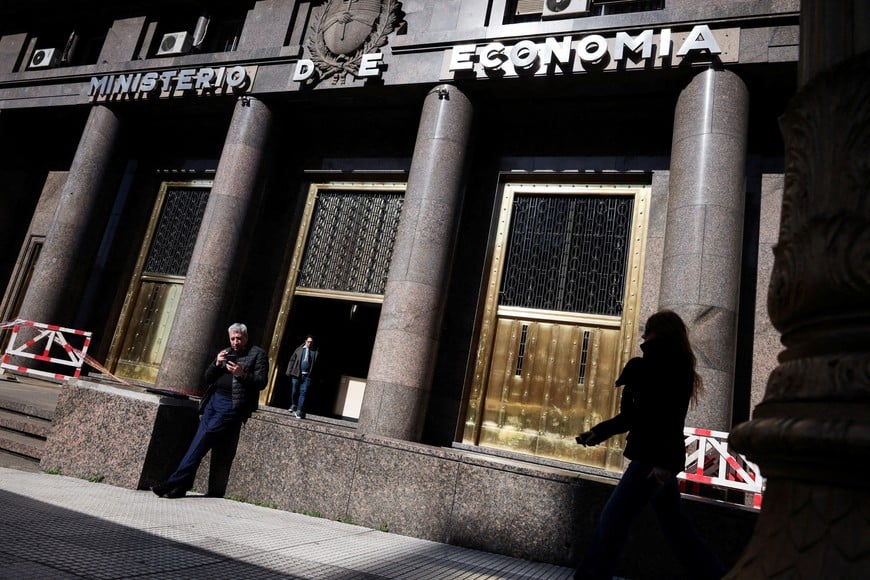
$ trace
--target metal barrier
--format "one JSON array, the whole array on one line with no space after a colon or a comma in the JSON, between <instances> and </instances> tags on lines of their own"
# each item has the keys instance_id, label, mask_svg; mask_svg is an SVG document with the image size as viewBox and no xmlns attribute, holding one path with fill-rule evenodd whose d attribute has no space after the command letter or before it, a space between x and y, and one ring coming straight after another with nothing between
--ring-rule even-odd
<instances>
[{"instance_id":1,"label":"metal barrier","mask_svg":"<svg viewBox=\"0 0 870 580\"><path fill-rule=\"evenodd\" d=\"M749 461L742 455L728 450L728 433L703 429L685 427L684 431L686 448L686 468L677 477L682 480L696 484L709 485L718 488L737 490L747 493L751 499L751 506L757 508L761 508L764 480L757 465Z\"/></svg>"},{"instance_id":2,"label":"metal barrier","mask_svg":"<svg viewBox=\"0 0 870 580\"><path fill-rule=\"evenodd\" d=\"M0 328L13 328L11 338L0 363L0 368L7 369L20 373L38 376L61 381L79 377L82 365L85 361L92 334L85 331L18 319L13 322L1 324ZM56 372L31 368L22 364L12 364L12 357L19 359L29 359L42 362L49 369L51 364L61 366ZM35 337L24 341L22 345L15 345L22 327L34 328L39 331ZM63 372L68 368L74 369L71 374Z\"/></svg>"}]
</instances>

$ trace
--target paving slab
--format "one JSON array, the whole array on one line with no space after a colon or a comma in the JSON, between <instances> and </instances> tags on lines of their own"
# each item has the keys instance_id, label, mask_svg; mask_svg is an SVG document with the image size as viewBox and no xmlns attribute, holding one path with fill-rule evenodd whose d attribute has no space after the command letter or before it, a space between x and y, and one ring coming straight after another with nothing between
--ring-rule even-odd
<instances>
[{"instance_id":1,"label":"paving slab","mask_svg":"<svg viewBox=\"0 0 870 580\"><path fill-rule=\"evenodd\" d=\"M571 579L572 569L417 539L345 523L234 501L190 494L184 499L161 499L149 491L137 491L59 475L0 467L0 579L92 578L99 579L158 579L273 578L343 580L372 580L383 579L431 580Z\"/></svg>"}]
</instances>

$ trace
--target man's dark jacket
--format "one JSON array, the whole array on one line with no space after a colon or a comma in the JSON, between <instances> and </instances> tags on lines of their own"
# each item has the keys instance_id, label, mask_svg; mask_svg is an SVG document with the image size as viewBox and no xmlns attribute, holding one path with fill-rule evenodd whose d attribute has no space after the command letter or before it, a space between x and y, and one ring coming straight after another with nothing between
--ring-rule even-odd
<instances>
[{"instance_id":1,"label":"man's dark jacket","mask_svg":"<svg viewBox=\"0 0 870 580\"><path fill-rule=\"evenodd\" d=\"M305 344L303 343L292 354L285 373L289 377L293 377L300 378L302 372L301 365ZM313 378L318 354L318 350L315 348L309 348L310 356L310 365L308 373L309 378Z\"/></svg>"},{"instance_id":2,"label":"man's dark jacket","mask_svg":"<svg viewBox=\"0 0 870 580\"><path fill-rule=\"evenodd\" d=\"M264 350L256 346L250 346L245 350L238 352L237 364L241 365L245 371L244 378L233 377L232 384L232 392L233 410L239 410L242 421L246 421L258 406L259 392L266 387L268 376L268 358ZM209 399L216 390L216 382L222 373L228 372L225 363L218 366L214 364L215 356L205 370L204 377L205 382L208 386L199 407L201 413Z\"/></svg>"}]
</instances>

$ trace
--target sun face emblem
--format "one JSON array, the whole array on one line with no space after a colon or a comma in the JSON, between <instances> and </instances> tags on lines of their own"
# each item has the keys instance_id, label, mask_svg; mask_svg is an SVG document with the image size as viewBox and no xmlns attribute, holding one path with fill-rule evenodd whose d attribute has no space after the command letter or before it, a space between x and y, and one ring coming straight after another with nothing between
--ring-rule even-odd
<instances>
[{"instance_id":1,"label":"sun face emblem","mask_svg":"<svg viewBox=\"0 0 870 580\"><path fill-rule=\"evenodd\" d=\"M387 43L387 37L395 28L400 9L400 0L329 0L313 12L311 28L312 35L308 47L318 73L316 82L332 77L335 83L343 82L349 72L352 76L358 72L360 60L364 54L374 52Z\"/></svg>"}]
</instances>

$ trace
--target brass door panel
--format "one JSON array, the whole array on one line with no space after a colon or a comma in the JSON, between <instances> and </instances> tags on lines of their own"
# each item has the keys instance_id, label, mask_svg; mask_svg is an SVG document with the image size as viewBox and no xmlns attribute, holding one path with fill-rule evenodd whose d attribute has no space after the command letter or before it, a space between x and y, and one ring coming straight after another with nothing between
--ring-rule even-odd
<instances>
[{"instance_id":1,"label":"brass door panel","mask_svg":"<svg viewBox=\"0 0 870 580\"><path fill-rule=\"evenodd\" d=\"M619 328L605 328L505 318L498 318L480 434L480 445L549 458L594 465L621 466L621 440L614 440L610 446L585 447L576 444L575 436L599 421L610 416L617 403L618 390L612 387L616 374L616 361L620 337Z\"/></svg>"},{"instance_id":2,"label":"brass door panel","mask_svg":"<svg viewBox=\"0 0 870 580\"><path fill-rule=\"evenodd\" d=\"M576 435L617 413L621 391L613 386L622 364L636 353L638 316L649 197L649 186L577 185L533 183L508 183L505 189L496 233L476 360L470 386L462 443L617 470L622 469L624 436L615 437L596 447L586 448L575 443Z\"/></svg>"},{"instance_id":3,"label":"brass door panel","mask_svg":"<svg viewBox=\"0 0 870 580\"><path fill-rule=\"evenodd\" d=\"M187 270L192 254L211 188L212 181L162 182L121 313L107 358L107 368L119 377L154 384L181 295Z\"/></svg>"},{"instance_id":4,"label":"brass door panel","mask_svg":"<svg viewBox=\"0 0 870 580\"><path fill-rule=\"evenodd\" d=\"M117 375L132 379L150 383L155 382L166 344L167 339L181 295L183 282L176 280L146 280L142 281L133 310L135 318L132 322L130 330L126 334L115 370Z\"/></svg>"}]
</instances>

